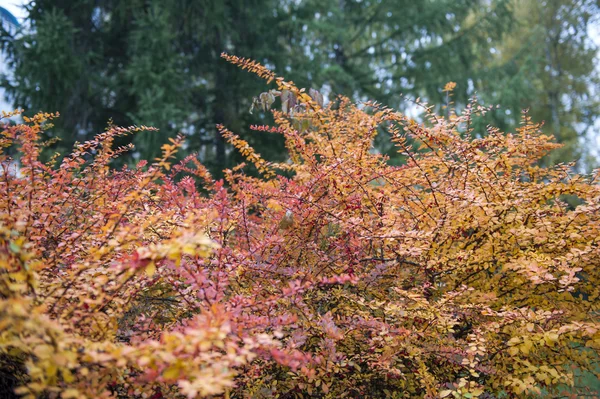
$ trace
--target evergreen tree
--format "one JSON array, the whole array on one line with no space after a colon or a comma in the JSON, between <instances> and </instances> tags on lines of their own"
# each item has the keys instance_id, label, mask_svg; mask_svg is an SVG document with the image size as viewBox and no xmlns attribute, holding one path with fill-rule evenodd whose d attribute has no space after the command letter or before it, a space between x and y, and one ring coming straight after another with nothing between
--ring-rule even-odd
<instances>
[{"instance_id":1,"label":"evergreen tree","mask_svg":"<svg viewBox=\"0 0 600 399\"><path fill-rule=\"evenodd\" d=\"M159 0L106 1L86 0L69 1L40 0L27 4L29 29L11 35L6 29L2 33L2 43L14 72L14 79L2 83L15 103L33 113L43 109L61 112L55 131L62 140L57 149L63 152L77 140L81 141L101 131L110 119L116 125L140 124L153 125L160 129L159 133L147 134L136 138L140 155L147 158L157 154L161 144L181 130L190 135L190 145L197 149L205 145L204 158L218 169L225 164L225 147L214 128L215 123L224 123L234 127L245 125L247 111L252 97L263 85L256 79L242 79L237 71L219 58L221 52L225 50L247 55L271 63L286 56L273 39L270 26L277 26L279 18L275 12L279 4L276 0L231 1Z\"/></svg>"}]
</instances>

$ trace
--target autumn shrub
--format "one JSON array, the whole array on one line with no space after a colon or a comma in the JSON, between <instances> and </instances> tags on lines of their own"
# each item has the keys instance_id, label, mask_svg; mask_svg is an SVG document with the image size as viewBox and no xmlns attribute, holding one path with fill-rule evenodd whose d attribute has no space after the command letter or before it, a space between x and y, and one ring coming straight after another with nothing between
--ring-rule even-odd
<instances>
[{"instance_id":1,"label":"autumn shrub","mask_svg":"<svg viewBox=\"0 0 600 399\"><path fill-rule=\"evenodd\" d=\"M569 164L544 169L535 162L558 146L525 116L517 132L506 135L491 127L485 132L472 132L471 120L487 110L473 103L461 112L439 117L426 107L428 117L423 124L377 104L355 105L344 97L325 107L317 92L306 93L254 62L225 55L226 59L277 85L255 103L267 110L280 97L283 107L273 111L275 126L252 126L257 134L283 134L289 154L288 163L276 164L263 159L242 139L221 125L222 135L247 158L249 164L224 171L225 179L216 181L193 155L172 165L171 160L183 138L164 145L161 158L116 170L109 163L129 148L112 148L116 137L151 129L146 127L110 128L90 142L79 144L62 161L40 162L41 134L55 116L42 113L20 125L2 127L0 194L0 367L13 367L17 393L26 397L95 398L344 398L512 398L587 394L576 377L581 370L595 371L600 338L598 330L600 191L593 176L574 175ZM380 130L387 131L407 163L392 167L371 145ZM577 198L577 207L564 202L567 195ZM260 176L246 173L250 165Z\"/></svg>"}]
</instances>

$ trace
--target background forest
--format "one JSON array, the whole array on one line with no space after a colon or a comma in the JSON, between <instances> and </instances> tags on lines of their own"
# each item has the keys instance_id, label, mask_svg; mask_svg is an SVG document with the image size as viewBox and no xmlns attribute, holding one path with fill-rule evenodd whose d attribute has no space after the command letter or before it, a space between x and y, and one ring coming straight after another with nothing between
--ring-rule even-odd
<instances>
[{"instance_id":1,"label":"background forest","mask_svg":"<svg viewBox=\"0 0 600 399\"><path fill-rule=\"evenodd\" d=\"M481 132L487 123L509 132L518 126L522 109L529 108L533 121L545 121L544 131L566 145L545 159L550 163L578 160L581 169L588 170L597 165L597 135L599 75L597 67L599 1L593 0L255 0L76 0L40 0L24 4L24 19L18 28L5 23L0 31L0 50L8 65L0 83L13 107L25 109L28 116L41 110L61 113L51 134L61 139L47 153L66 152L77 141L83 141L104 130L109 121L120 126L139 124L154 126L160 131L137 136L135 157L143 159L156 157L161 145L181 131L188 137L187 152L197 152L200 159L215 173L238 161L214 126L220 122L237 132L269 160L282 161L283 139L268 134L250 134L246 126L266 122L271 116L260 112L248 113L253 98L264 90L261 82L219 59L222 51L256 60L300 86L316 88L332 100L339 93L358 100L371 99L418 116L421 110L412 103L417 98L435 105L448 102L443 87L449 81L457 83L452 100L460 108L475 94L484 104L501 106L481 121ZM391 162L402 162L383 135L376 148L392 157Z\"/></svg>"}]
</instances>

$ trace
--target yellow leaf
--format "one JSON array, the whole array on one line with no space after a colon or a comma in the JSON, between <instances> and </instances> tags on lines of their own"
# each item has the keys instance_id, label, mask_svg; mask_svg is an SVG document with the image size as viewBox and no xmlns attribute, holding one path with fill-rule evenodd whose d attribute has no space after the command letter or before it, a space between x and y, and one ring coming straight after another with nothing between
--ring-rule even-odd
<instances>
[{"instance_id":1,"label":"yellow leaf","mask_svg":"<svg viewBox=\"0 0 600 399\"><path fill-rule=\"evenodd\" d=\"M267 208L277 212L283 209L279 202L275 200L271 199L269 199L266 204Z\"/></svg>"},{"instance_id":2,"label":"yellow leaf","mask_svg":"<svg viewBox=\"0 0 600 399\"><path fill-rule=\"evenodd\" d=\"M516 394L520 394L524 391L524 387L520 386L522 385L518 383L515 383L513 389L513 390Z\"/></svg>"},{"instance_id":3,"label":"yellow leaf","mask_svg":"<svg viewBox=\"0 0 600 399\"><path fill-rule=\"evenodd\" d=\"M204 340L206 341L201 341L199 345L199 349L204 352L210 350L212 346L212 342L208 341Z\"/></svg>"},{"instance_id":4,"label":"yellow leaf","mask_svg":"<svg viewBox=\"0 0 600 399\"><path fill-rule=\"evenodd\" d=\"M544 340L547 346L553 346L555 342L557 342L559 338L558 334L551 332L550 333L546 333L544 336Z\"/></svg>"},{"instance_id":5,"label":"yellow leaf","mask_svg":"<svg viewBox=\"0 0 600 399\"><path fill-rule=\"evenodd\" d=\"M146 266L145 271L148 276L148 277L152 277L155 274L156 270L156 266L154 262L151 262Z\"/></svg>"},{"instance_id":6,"label":"yellow leaf","mask_svg":"<svg viewBox=\"0 0 600 399\"><path fill-rule=\"evenodd\" d=\"M180 368L174 365L169 367L163 371L162 375L165 379L170 380L176 379L178 378L180 374Z\"/></svg>"},{"instance_id":7,"label":"yellow leaf","mask_svg":"<svg viewBox=\"0 0 600 399\"><path fill-rule=\"evenodd\" d=\"M34 354L39 358L46 359L44 358L49 358L54 352L54 348L50 345L44 344L42 345L36 346L34 350Z\"/></svg>"},{"instance_id":8,"label":"yellow leaf","mask_svg":"<svg viewBox=\"0 0 600 399\"><path fill-rule=\"evenodd\" d=\"M531 341L528 339L526 339L522 345L518 348L526 355L529 354L530 351L533 345L532 341Z\"/></svg>"},{"instance_id":9,"label":"yellow leaf","mask_svg":"<svg viewBox=\"0 0 600 399\"><path fill-rule=\"evenodd\" d=\"M146 365L150 364L151 360L149 356L143 356L139 358L137 362L138 366L143 367L148 366Z\"/></svg>"},{"instance_id":10,"label":"yellow leaf","mask_svg":"<svg viewBox=\"0 0 600 399\"><path fill-rule=\"evenodd\" d=\"M453 391L451 390L443 390L439 392L439 396L440 398L444 398L449 396L451 395Z\"/></svg>"},{"instance_id":11,"label":"yellow leaf","mask_svg":"<svg viewBox=\"0 0 600 399\"><path fill-rule=\"evenodd\" d=\"M66 383L71 383L76 380L75 379L75 378L71 372L67 369L62 369L61 371L63 379Z\"/></svg>"},{"instance_id":12,"label":"yellow leaf","mask_svg":"<svg viewBox=\"0 0 600 399\"><path fill-rule=\"evenodd\" d=\"M82 394L76 389L71 388L66 390L61 393L61 399L66 399L85 398L85 395Z\"/></svg>"}]
</instances>

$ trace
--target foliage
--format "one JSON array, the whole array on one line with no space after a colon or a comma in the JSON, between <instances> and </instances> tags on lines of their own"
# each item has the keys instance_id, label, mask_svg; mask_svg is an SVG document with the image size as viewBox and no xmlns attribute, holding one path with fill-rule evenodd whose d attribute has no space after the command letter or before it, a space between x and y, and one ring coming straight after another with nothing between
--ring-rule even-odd
<instances>
[{"instance_id":1,"label":"foliage","mask_svg":"<svg viewBox=\"0 0 600 399\"><path fill-rule=\"evenodd\" d=\"M142 161L136 169L109 170L108 162L128 148L110 149L116 138L137 131L153 130L145 127L112 128L91 141L76 146L72 154L63 160L57 170L39 161L40 148L39 135L53 115L39 114L32 119L24 118L28 125L5 127L0 143L3 149L18 145L21 155L19 168L6 155L2 156L2 192L0 308L1 352L27 368L27 378L17 392L33 398L44 392L60 392L62 398L88 397L92 398L109 397L111 393L135 393L158 390L170 383L178 383L181 391L193 397L193 391L205 395L224 390L231 382L232 367L251 359L250 350L254 345L251 336L242 342L232 339L231 325L218 304L201 309L176 307L186 297L173 299L174 287L184 284L183 269L191 269L216 246L197 226L205 222L207 215L190 207L165 206L160 197L169 197L168 161L181 144L180 138L163 146L163 155L148 167ZM155 273L157 267L173 269L172 276ZM202 176L207 172L200 165L190 172ZM133 302L144 308L132 316ZM200 275L196 275L197 282L187 288L202 284ZM193 192L194 187L188 179L186 187Z\"/></svg>"},{"instance_id":2,"label":"foliage","mask_svg":"<svg viewBox=\"0 0 600 399\"><path fill-rule=\"evenodd\" d=\"M19 147L20 166L3 154L0 199L3 207L0 286L0 359L25 364L19 391L34 397L44 392L69 397L128 397L330 398L339 397L392 398L417 397L488 398L554 397L575 384L574 369L594 371L600 336L598 323L600 191L593 177L573 175L568 164L545 168L535 162L558 146L524 115L522 125L513 135L490 128L484 137L473 139L472 119L489 110L473 103L459 114L450 110L444 118L429 112L427 124L418 123L403 114L373 103L358 107L345 97L323 108L315 91L312 96L255 62L224 54L227 60L276 84L276 91L303 105L302 112L273 111L276 126L253 126L254 131L284 136L290 161L280 164L265 160L245 141L221 125L220 131L262 174L250 177L243 164L224 172L225 180L214 180L193 155L172 166L169 161L182 140L163 146L163 156L149 166L143 161L134 169L109 170L108 161L126 149L111 149L116 137L147 128L111 128L93 140L80 145L56 169L39 161L40 134L52 116L41 114L21 125L3 128L1 147ZM396 148L408 159L403 166L392 166L372 147L379 125L391 131ZM577 196L581 204L575 208L566 205L565 195ZM583 395L586 387L574 387Z\"/></svg>"}]
</instances>

